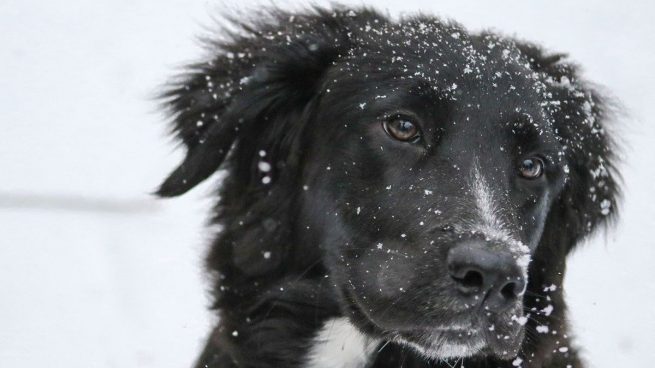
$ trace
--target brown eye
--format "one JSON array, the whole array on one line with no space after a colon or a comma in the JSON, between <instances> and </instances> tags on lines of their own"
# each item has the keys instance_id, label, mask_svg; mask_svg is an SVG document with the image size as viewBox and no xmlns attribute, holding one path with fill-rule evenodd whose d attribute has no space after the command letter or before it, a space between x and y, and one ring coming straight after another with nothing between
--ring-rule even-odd
<instances>
[{"instance_id":1,"label":"brown eye","mask_svg":"<svg viewBox=\"0 0 655 368\"><path fill-rule=\"evenodd\" d=\"M400 141L407 142L413 142L417 141L420 137L420 133L418 128L416 124L409 119L404 117L396 117L391 119L383 121L383 126L386 132L393 138Z\"/></svg>"},{"instance_id":2,"label":"brown eye","mask_svg":"<svg viewBox=\"0 0 655 368\"><path fill-rule=\"evenodd\" d=\"M537 157L530 157L522 160L519 166L519 170L522 177L528 179L536 179L542 176L544 168L544 164L543 160Z\"/></svg>"}]
</instances>

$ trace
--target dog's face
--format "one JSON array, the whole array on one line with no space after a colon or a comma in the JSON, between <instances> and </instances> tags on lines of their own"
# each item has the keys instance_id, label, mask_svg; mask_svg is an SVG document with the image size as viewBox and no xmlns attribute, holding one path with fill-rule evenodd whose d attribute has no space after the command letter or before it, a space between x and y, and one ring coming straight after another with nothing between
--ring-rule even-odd
<instances>
[{"instance_id":1,"label":"dog's face","mask_svg":"<svg viewBox=\"0 0 655 368\"><path fill-rule=\"evenodd\" d=\"M538 48L489 35L471 35L455 25L447 25L428 17L395 23L373 12L324 12L299 19L282 14L276 21L223 47L226 51L167 94L176 122L176 130L190 150L184 162L164 183L158 193L168 196L181 194L214 172L225 159L230 163L221 216L227 222L221 250L217 251L217 271L231 270L236 280L283 275L321 263L338 296L338 304L359 329L376 337L407 345L429 358L493 355L505 358L514 357L521 346L529 316L523 313L531 280L561 282L564 259L571 247L603 221L614 207L616 188L612 175L610 146L601 124L602 106L597 96L576 79L574 67L557 63L561 56L545 56ZM262 247L278 250L262 260ZM285 260L289 248L297 254Z\"/></svg>"},{"instance_id":2,"label":"dog's face","mask_svg":"<svg viewBox=\"0 0 655 368\"><path fill-rule=\"evenodd\" d=\"M339 288L346 308L351 309L356 323L370 326L387 338L405 342L434 357L467 356L477 353L515 354L521 341L524 321L522 299L527 283L529 258L539 242L549 209L564 184L566 165L553 128L543 111L543 99L529 69L511 60L506 49L488 50L486 42L479 45L488 65L464 73L468 60L464 44L451 42L452 55L440 56L437 47L423 54L414 48L387 50L381 54L401 56L402 62L389 62L388 58L365 56L334 66L316 115L310 154L306 157L304 205L308 226L319 229L331 274Z\"/></svg>"}]
</instances>

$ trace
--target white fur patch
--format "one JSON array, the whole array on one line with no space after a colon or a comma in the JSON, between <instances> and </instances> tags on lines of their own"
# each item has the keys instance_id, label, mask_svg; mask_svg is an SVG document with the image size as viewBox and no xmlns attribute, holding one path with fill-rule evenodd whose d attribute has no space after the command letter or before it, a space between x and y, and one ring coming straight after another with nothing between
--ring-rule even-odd
<instances>
[{"instance_id":1,"label":"white fur patch","mask_svg":"<svg viewBox=\"0 0 655 368\"><path fill-rule=\"evenodd\" d=\"M487 240L494 240L499 241L509 246L509 251L516 257L517 263L527 276L527 270L530 260L530 249L523 243L514 237L498 214L498 208L493 196L493 192L485 179L481 174L478 168L477 163L473 167L473 179L472 188L478 213L478 220L472 224L470 230L484 235Z\"/></svg>"},{"instance_id":2,"label":"white fur patch","mask_svg":"<svg viewBox=\"0 0 655 368\"><path fill-rule=\"evenodd\" d=\"M363 334L350 323L347 318L341 317L327 321L314 339L313 344L307 357L306 368L361 368L365 366L374 350L378 341Z\"/></svg>"}]
</instances>

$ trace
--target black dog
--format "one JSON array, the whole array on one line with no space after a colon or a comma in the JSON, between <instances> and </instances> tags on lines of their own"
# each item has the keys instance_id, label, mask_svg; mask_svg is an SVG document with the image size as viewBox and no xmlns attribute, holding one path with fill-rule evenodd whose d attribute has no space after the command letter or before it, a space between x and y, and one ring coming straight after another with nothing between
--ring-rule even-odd
<instances>
[{"instance_id":1,"label":"black dog","mask_svg":"<svg viewBox=\"0 0 655 368\"><path fill-rule=\"evenodd\" d=\"M167 197L181 195L222 167L227 171L213 221L222 226L206 262L215 279L215 306L220 318L196 367L447 367L456 363L468 367L582 367L568 334L562 288L567 253L615 212L617 192L611 141L606 130L607 106L595 91L579 79L575 67L533 45L489 33L471 34L458 25L422 15L395 21L372 10L335 8L295 13L272 11L251 22L236 21L241 30L210 44L212 60L195 65L163 95L174 120L174 130L189 150L185 160L162 185L157 194Z\"/></svg>"}]
</instances>

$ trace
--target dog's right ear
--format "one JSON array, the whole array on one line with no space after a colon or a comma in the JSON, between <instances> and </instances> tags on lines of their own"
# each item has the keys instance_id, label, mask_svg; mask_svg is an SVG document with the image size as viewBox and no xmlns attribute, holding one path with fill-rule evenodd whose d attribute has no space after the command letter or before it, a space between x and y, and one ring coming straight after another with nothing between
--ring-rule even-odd
<instances>
[{"instance_id":1,"label":"dog's right ear","mask_svg":"<svg viewBox=\"0 0 655 368\"><path fill-rule=\"evenodd\" d=\"M240 137L263 135L265 130L284 131L285 127L269 126L280 122L279 115L301 111L317 92L321 78L326 70L345 48L348 41L348 26L340 20L346 18L317 9L315 13L296 16L281 12L269 13L269 21L261 20L253 25L236 22L242 31L232 35L228 41L216 42L210 41L210 48L216 56L209 62L192 65L182 79L171 86L161 97L173 120L173 132L187 148L186 157L161 185L156 193L164 198L183 194L214 173L219 167ZM289 140L287 136L279 139Z\"/></svg>"}]
</instances>

